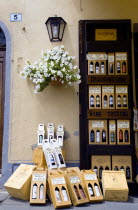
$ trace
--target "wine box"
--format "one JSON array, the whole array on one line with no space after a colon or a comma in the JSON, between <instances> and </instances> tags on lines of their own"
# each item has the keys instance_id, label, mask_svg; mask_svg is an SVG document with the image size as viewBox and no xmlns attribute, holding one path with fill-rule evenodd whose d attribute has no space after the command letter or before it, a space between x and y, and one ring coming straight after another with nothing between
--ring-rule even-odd
<instances>
[{"instance_id":1,"label":"wine box","mask_svg":"<svg viewBox=\"0 0 138 210\"><path fill-rule=\"evenodd\" d=\"M47 170L40 171L38 170L34 170L32 173L31 187L30 194L30 204L45 204L46 202L46 186L47 174Z\"/></svg>"},{"instance_id":2,"label":"wine box","mask_svg":"<svg viewBox=\"0 0 138 210\"><path fill-rule=\"evenodd\" d=\"M123 171L125 172L127 181L130 182L132 181L132 160L131 156L123 155L117 156L119 155L113 155L112 158L112 170L116 170Z\"/></svg>"},{"instance_id":3,"label":"wine box","mask_svg":"<svg viewBox=\"0 0 138 210\"><path fill-rule=\"evenodd\" d=\"M89 144L108 144L108 139L107 124L107 120L89 120Z\"/></svg>"},{"instance_id":4,"label":"wine box","mask_svg":"<svg viewBox=\"0 0 138 210\"><path fill-rule=\"evenodd\" d=\"M97 176L99 181L102 179L102 171L105 170L111 170L111 156L109 155L92 155L91 158L91 170L92 168L95 172Z\"/></svg>"},{"instance_id":5,"label":"wine box","mask_svg":"<svg viewBox=\"0 0 138 210\"><path fill-rule=\"evenodd\" d=\"M90 85L89 88L89 109L101 109L101 85Z\"/></svg>"},{"instance_id":6,"label":"wine box","mask_svg":"<svg viewBox=\"0 0 138 210\"><path fill-rule=\"evenodd\" d=\"M35 148L33 152L33 161L35 165L36 166L38 167L36 168L46 168L47 166L45 158L44 153L42 148Z\"/></svg>"},{"instance_id":7,"label":"wine box","mask_svg":"<svg viewBox=\"0 0 138 210\"><path fill-rule=\"evenodd\" d=\"M88 66L88 75L106 75L106 68L107 54L104 52L91 52L87 54Z\"/></svg>"},{"instance_id":8,"label":"wine box","mask_svg":"<svg viewBox=\"0 0 138 210\"><path fill-rule=\"evenodd\" d=\"M115 109L115 98L114 89L114 85L103 85L102 88L102 109Z\"/></svg>"},{"instance_id":9,"label":"wine box","mask_svg":"<svg viewBox=\"0 0 138 210\"><path fill-rule=\"evenodd\" d=\"M6 182L4 185L5 189L8 191L9 195L15 198L21 199L24 200L29 200L30 198L30 192L31 180L32 172L36 167L32 165L22 164L21 164L11 176Z\"/></svg>"},{"instance_id":10,"label":"wine box","mask_svg":"<svg viewBox=\"0 0 138 210\"><path fill-rule=\"evenodd\" d=\"M117 144L121 144L125 145L126 144L130 144L130 121L128 120L117 120Z\"/></svg>"},{"instance_id":11,"label":"wine box","mask_svg":"<svg viewBox=\"0 0 138 210\"><path fill-rule=\"evenodd\" d=\"M115 55L115 74L118 75L127 75L128 74L128 70L127 57L127 52L116 52Z\"/></svg>"},{"instance_id":12,"label":"wine box","mask_svg":"<svg viewBox=\"0 0 138 210\"><path fill-rule=\"evenodd\" d=\"M115 145L116 143L116 121L114 120L109 120L109 144Z\"/></svg>"},{"instance_id":13,"label":"wine box","mask_svg":"<svg viewBox=\"0 0 138 210\"><path fill-rule=\"evenodd\" d=\"M61 208L68 207L72 205L69 194L64 174L62 172L55 169L51 170L49 168L48 173L48 189L47 193L49 197L53 203L54 208Z\"/></svg>"},{"instance_id":14,"label":"wine box","mask_svg":"<svg viewBox=\"0 0 138 210\"><path fill-rule=\"evenodd\" d=\"M96 174L93 170L82 170L81 173L84 185L84 188L86 192L90 202L101 202L103 200L103 196L101 190Z\"/></svg>"},{"instance_id":15,"label":"wine box","mask_svg":"<svg viewBox=\"0 0 138 210\"><path fill-rule=\"evenodd\" d=\"M128 187L125 175L126 174L122 171L103 171L102 184L104 199L104 200L111 201L127 201L128 199L129 190Z\"/></svg>"},{"instance_id":16,"label":"wine box","mask_svg":"<svg viewBox=\"0 0 138 210\"><path fill-rule=\"evenodd\" d=\"M67 185L69 191L70 197L74 206L76 206L90 202L89 201L89 200L87 196L86 192L84 188L84 185L81 179L80 180L80 175L74 170L70 170L66 172L65 177Z\"/></svg>"},{"instance_id":17,"label":"wine box","mask_svg":"<svg viewBox=\"0 0 138 210\"><path fill-rule=\"evenodd\" d=\"M115 58L114 53L108 53L108 75L114 75L115 73L115 60L114 62Z\"/></svg>"},{"instance_id":18,"label":"wine box","mask_svg":"<svg viewBox=\"0 0 138 210\"><path fill-rule=\"evenodd\" d=\"M115 92L116 96L116 109L128 109L128 86L126 85L116 85L116 94Z\"/></svg>"}]
</instances>

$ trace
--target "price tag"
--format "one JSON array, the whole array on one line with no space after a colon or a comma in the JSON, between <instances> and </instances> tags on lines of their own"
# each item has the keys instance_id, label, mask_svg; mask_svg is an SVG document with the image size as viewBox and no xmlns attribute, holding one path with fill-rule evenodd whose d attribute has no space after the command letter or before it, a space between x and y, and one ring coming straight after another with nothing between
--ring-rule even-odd
<instances>
[{"instance_id":1,"label":"price tag","mask_svg":"<svg viewBox=\"0 0 138 210\"><path fill-rule=\"evenodd\" d=\"M92 123L92 127L95 128L103 128L104 126L104 122L102 121L93 121Z\"/></svg>"},{"instance_id":2,"label":"price tag","mask_svg":"<svg viewBox=\"0 0 138 210\"><path fill-rule=\"evenodd\" d=\"M123 54L116 54L116 60L127 60L127 54L125 53L121 53Z\"/></svg>"},{"instance_id":3,"label":"price tag","mask_svg":"<svg viewBox=\"0 0 138 210\"><path fill-rule=\"evenodd\" d=\"M76 183L80 183L80 180L78 176L73 176L75 177L70 177L70 182L74 184Z\"/></svg>"},{"instance_id":4,"label":"price tag","mask_svg":"<svg viewBox=\"0 0 138 210\"><path fill-rule=\"evenodd\" d=\"M43 181L41 182L46 181L46 174L33 174L33 181Z\"/></svg>"},{"instance_id":5,"label":"price tag","mask_svg":"<svg viewBox=\"0 0 138 210\"><path fill-rule=\"evenodd\" d=\"M90 87L89 89L89 93L92 94L93 93L100 94L101 92L101 88L97 87Z\"/></svg>"},{"instance_id":6,"label":"price tag","mask_svg":"<svg viewBox=\"0 0 138 210\"><path fill-rule=\"evenodd\" d=\"M114 88L112 87L103 87L103 93L113 93L114 92Z\"/></svg>"},{"instance_id":7,"label":"price tag","mask_svg":"<svg viewBox=\"0 0 138 210\"><path fill-rule=\"evenodd\" d=\"M87 54L86 58L88 59L86 60L91 60L95 61L100 60L107 60L107 54Z\"/></svg>"},{"instance_id":8,"label":"price tag","mask_svg":"<svg viewBox=\"0 0 138 210\"><path fill-rule=\"evenodd\" d=\"M52 185L56 185L65 184L65 180L64 177L62 178L55 178L51 179L52 183Z\"/></svg>"},{"instance_id":9,"label":"price tag","mask_svg":"<svg viewBox=\"0 0 138 210\"><path fill-rule=\"evenodd\" d=\"M118 88L117 86L116 91L118 93L127 93L127 87L120 87Z\"/></svg>"},{"instance_id":10,"label":"price tag","mask_svg":"<svg viewBox=\"0 0 138 210\"><path fill-rule=\"evenodd\" d=\"M108 58L108 62L109 62L113 63L114 61L114 55L109 55Z\"/></svg>"},{"instance_id":11,"label":"price tag","mask_svg":"<svg viewBox=\"0 0 138 210\"><path fill-rule=\"evenodd\" d=\"M129 122L118 122L118 128L129 128Z\"/></svg>"},{"instance_id":12,"label":"price tag","mask_svg":"<svg viewBox=\"0 0 138 210\"><path fill-rule=\"evenodd\" d=\"M116 125L114 124L110 124L109 127L110 132L111 130L115 131L116 129Z\"/></svg>"},{"instance_id":13,"label":"price tag","mask_svg":"<svg viewBox=\"0 0 138 210\"><path fill-rule=\"evenodd\" d=\"M91 180L97 180L97 178L96 174L86 174L84 175L85 179L86 180L90 181Z\"/></svg>"}]
</instances>

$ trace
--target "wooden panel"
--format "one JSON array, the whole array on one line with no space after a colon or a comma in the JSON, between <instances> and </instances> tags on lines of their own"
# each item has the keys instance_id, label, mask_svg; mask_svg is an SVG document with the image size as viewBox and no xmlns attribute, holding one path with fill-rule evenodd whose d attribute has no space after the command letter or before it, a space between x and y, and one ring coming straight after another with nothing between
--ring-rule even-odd
<instances>
[{"instance_id":1,"label":"wooden panel","mask_svg":"<svg viewBox=\"0 0 138 210\"><path fill-rule=\"evenodd\" d=\"M108 75L105 76L101 75L97 75L93 76L89 75L87 77L87 84L98 84L96 85L101 84L107 84L105 85L110 84L130 84L130 77L128 76L124 76Z\"/></svg>"}]
</instances>

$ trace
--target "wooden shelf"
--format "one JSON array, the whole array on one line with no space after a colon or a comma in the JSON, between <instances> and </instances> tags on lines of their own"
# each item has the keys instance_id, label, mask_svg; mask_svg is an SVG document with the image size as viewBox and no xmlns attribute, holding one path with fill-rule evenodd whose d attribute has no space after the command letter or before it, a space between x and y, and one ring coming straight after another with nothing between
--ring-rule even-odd
<instances>
[{"instance_id":1,"label":"wooden shelf","mask_svg":"<svg viewBox=\"0 0 138 210\"><path fill-rule=\"evenodd\" d=\"M101 109L88 109L87 118L90 119L131 119L132 117L132 113L130 109L107 109L109 110L103 109L105 110Z\"/></svg>"},{"instance_id":2,"label":"wooden shelf","mask_svg":"<svg viewBox=\"0 0 138 210\"><path fill-rule=\"evenodd\" d=\"M101 84L105 85L104 84L108 85L109 83L109 85L118 84L120 85L121 83L121 85L126 84L130 84L130 76L126 75L88 75L87 78L87 84L89 85L93 84L92 85L94 84L99 85L97 84Z\"/></svg>"}]
</instances>

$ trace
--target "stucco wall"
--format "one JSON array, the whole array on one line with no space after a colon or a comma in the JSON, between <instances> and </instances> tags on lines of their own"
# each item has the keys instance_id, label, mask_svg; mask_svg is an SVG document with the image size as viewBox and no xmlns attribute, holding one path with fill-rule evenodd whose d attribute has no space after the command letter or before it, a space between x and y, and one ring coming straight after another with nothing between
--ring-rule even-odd
<instances>
[{"instance_id":1,"label":"stucco wall","mask_svg":"<svg viewBox=\"0 0 138 210\"><path fill-rule=\"evenodd\" d=\"M4 21L8 28L11 34L12 40L11 71L11 85L10 90L11 94L10 111L10 124L9 137L8 156L9 162L32 162L32 149L37 141L37 127L39 123L44 123L46 126L48 122L53 122L55 126L62 123L65 127L66 133L66 138L64 142L64 147L66 151L66 158L67 162L79 162L79 137L78 133L79 129L79 99L77 94L79 86L76 86L67 88L61 87L56 88L51 86L45 89L41 95L35 95L33 92L33 83L20 79L19 73L22 69L26 60L28 59L33 62L39 58L42 50L48 49L61 44L61 43L50 43L47 31L45 25L45 21L51 16L55 14L62 17L67 23L62 43L69 52L77 57L76 61L78 65L78 21L84 19L132 19L132 22L138 22L138 15L137 10L138 4L138 0L121 0L112 1L106 0L82 0L80 6L80 0L11 0L0 0L0 20ZM21 22L10 22L10 13L22 13L23 18ZM25 26L25 32L23 29Z\"/></svg>"}]
</instances>

